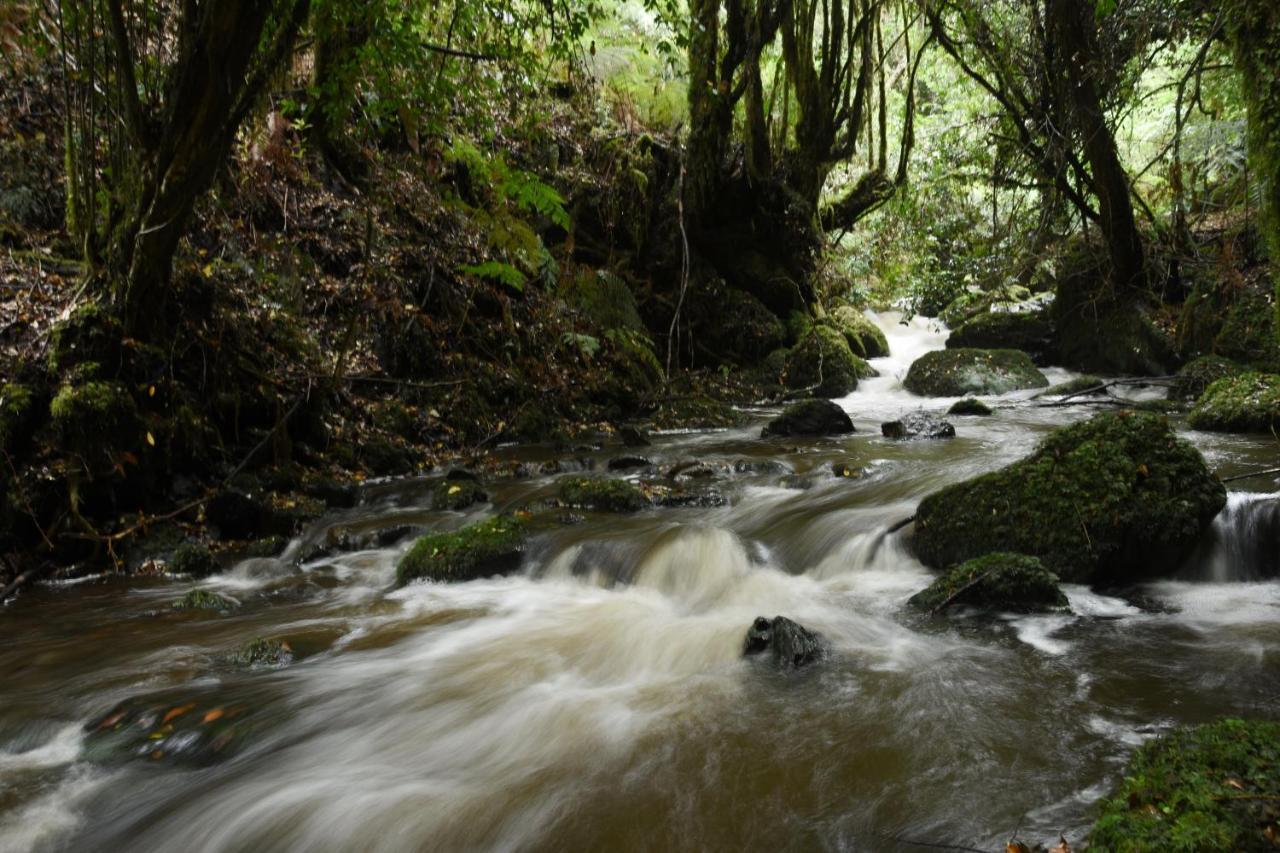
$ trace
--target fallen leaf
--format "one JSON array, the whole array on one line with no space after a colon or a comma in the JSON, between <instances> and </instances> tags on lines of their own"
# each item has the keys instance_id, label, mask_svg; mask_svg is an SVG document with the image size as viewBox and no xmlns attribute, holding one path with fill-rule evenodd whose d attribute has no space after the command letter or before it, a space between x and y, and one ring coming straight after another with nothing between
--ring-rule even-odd
<instances>
[{"instance_id":1,"label":"fallen leaf","mask_svg":"<svg viewBox=\"0 0 1280 853\"><path fill-rule=\"evenodd\" d=\"M220 706L219 708L215 708L207 712L202 719L202 724L207 724L215 721L221 718L225 712Z\"/></svg>"},{"instance_id":2,"label":"fallen leaf","mask_svg":"<svg viewBox=\"0 0 1280 853\"><path fill-rule=\"evenodd\" d=\"M1072 853L1071 847L1065 838L1065 836L1060 834L1060 839L1058 845L1050 849L1049 853Z\"/></svg>"},{"instance_id":3,"label":"fallen leaf","mask_svg":"<svg viewBox=\"0 0 1280 853\"><path fill-rule=\"evenodd\" d=\"M175 707L165 714L161 721L162 724L166 724L174 719L187 713L196 708L195 703L189 703L184 705Z\"/></svg>"},{"instance_id":4,"label":"fallen leaf","mask_svg":"<svg viewBox=\"0 0 1280 853\"><path fill-rule=\"evenodd\" d=\"M150 431L146 431L146 441L149 446L154 447L156 443L153 435Z\"/></svg>"}]
</instances>

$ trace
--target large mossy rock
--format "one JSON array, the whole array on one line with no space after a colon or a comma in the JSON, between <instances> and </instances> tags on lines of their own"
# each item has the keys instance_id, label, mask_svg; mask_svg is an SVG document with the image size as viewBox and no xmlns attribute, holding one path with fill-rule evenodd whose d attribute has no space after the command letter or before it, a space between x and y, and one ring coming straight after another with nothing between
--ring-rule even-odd
<instances>
[{"instance_id":1,"label":"large mossy rock","mask_svg":"<svg viewBox=\"0 0 1280 853\"><path fill-rule=\"evenodd\" d=\"M620 513L634 512L649 506L649 501L638 487L622 479L591 477L569 477L561 480L559 484L559 499L565 505L577 508Z\"/></svg>"},{"instance_id":2,"label":"large mossy rock","mask_svg":"<svg viewBox=\"0 0 1280 853\"><path fill-rule=\"evenodd\" d=\"M832 310L828 317L829 324L843 335L851 350L854 354L864 359L885 357L890 354L888 342L884 332L866 315L851 306L843 305Z\"/></svg>"},{"instance_id":3,"label":"large mossy rock","mask_svg":"<svg viewBox=\"0 0 1280 853\"><path fill-rule=\"evenodd\" d=\"M1189 400L1199 399L1211 384L1220 379L1238 375L1247 371L1244 366L1225 358L1210 355L1196 358L1179 369L1169 393L1170 399Z\"/></svg>"},{"instance_id":4,"label":"large mossy rock","mask_svg":"<svg viewBox=\"0 0 1280 853\"><path fill-rule=\"evenodd\" d=\"M134 400L123 384L117 382L89 381L84 383L63 385L50 403L50 421L59 438L70 448L82 455L95 450L125 450L138 446L144 436Z\"/></svg>"},{"instance_id":5,"label":"large mossy rock","mask_svg":"<svg viewBox=\"0 0 1280 853\"><path fill-rule=\"evenodd\" d=\"M1200 430L1237 433L1270 432L1280 428L1280 374L1244 373L1214 381L1198 399L1188 418L1192 426Z\"/></svg>"},{"instance_id":6,"label":"large mossy rock","mask_svg":"<svg viewBox=\"0 0 1280 853\"><path fill-rule=\"evenodd\" d=\"M762 437L779 436L817 436L847 434L855 431L852 421L840 406L829 400L812 399L797 402L787 407L780 415L769 422L762 430Z\"/></svg>"},{"instance_id":7,"label":"large mossy rock","mask_svg":"<svg viewBox=\"0 0 1280 853\"><path fill-rule=\"evenodd\" d=\"M571 307L577 309L595 327L601 330L619 328L647 331L638 311L635 297L627 282L619 276L607 270L584 270L563 285L559 293Z\"/></svg>"},{"instance_id":8,"label":"large mossy rock","mask_svg":"<svg viewBox=\"0 0 1280 853\"><path fill-rule=\"evenodd\" d=\"M697 347L720 360L741 365L756 365L771 352L784 344L787 334L783 321L751 294L715 279L703 290L694 295L688 307L690 315L695 317L694 338Z\"/></svg>"},{"instance_id":9,"label":"large mossy rock","mask_svg":"<svg viewBox=\"0 0 1280 853\"><path fill-rule=\"evenodd\" d=\"M938 314L939 318L953 329L958 327L974 317L996 310L1012 310L1024 305L1033 295L1027 287L1015 284L997 287L989 290L973 290L962 293L945 306Z\"/></svg>"},{"instance_id":10,"label":"large mossy rock","mask_svg":"<svg viewBox=\"0 0 1280 853\"><path fill-rule=\"evenodd\" d=\"M971 394L1000 394L1016 390L1048 387L1049 383L1027 354L1018 350L948 349L927 353L912 364L903 382L904 387L913 393L925 396L963 396Z\"/></svg>"},{"instance_id":11,"label":"large mossy rock","mask_svg":"<svg viewBox=\"0 0 1280 853\"><path fill-rule=\"evenodd\" d=\"M1045 612L1068 607L1068 602L1058 585L1058 578L1036 558L1014 553L998 552L964 562L933 582L930 586L910 598L908 603L915 608L932 613L954 604L1004 611L1021 612Z\"/></svg>"},{"instance_id":12,"label":"large mossy rock","mask_svg":"<svg viewBox=\"0 0 1280 853\"><path fill-rule=\"evenodd\" d=\"M1179 323L1178 342L1183 355L1210 354L1268 371L1280 370L1280 340L1276 336L1274 296L1264 282L1246 282L1243 287L1225 286L1217 274L1208 274L1198 283L1185 301Z\"/></svg>"},{"instance_id":13,"label":"large mossy rock","mask_svg":"<svg viewBox=\"0 0 1280 853\"><path fill-rule=\"evenodd\" d=\"M1141 747L1132 758L1117 792L1102 803L1101 812L1090 834L1089 853L1128 853L1139 851L1267 851L1276 850L1277 793L1280 789L1280 722L1226 719L1196 727L1177 730Z\"/></svg>"},{"instance_id":14,"label":"large mossy rock","mask_svg":"<svg viewBox=\"0 0 1280 853\"><path fill-rule=\"evenodd\" d=\"M1225 503L1225 488L1206 466L1198 450L1175 436L1165 417L1151 413L1121 412L1104 414L1053 432L1031 456L1007 467L946 488L925 498L917 508L914 543L918 556L928 565L943 569L988 553L1011 551L1034 556L1065 581L1110 584L1171 572L1191 549Z\"/></svg>"},{"instance_id":15,"label":"large mossy rock","mask_svg":"<svg viewBox=\"0 0 1280 853\"><path fill-rule=\"evenodd\" d=\"M1025 351L1038 364L1045 364L1052 361L1053 326L1045 311L1023 311L1019 312L994 312L982 314L972 318L953 330L946 343L948 349L1011 349Z\"/></svg>"},{"instance_id":16,"label":"large mossy rock","mask_svg":"<svg viewBox=\"0 0 1280 853\"><path fill-rule=\"evenodd\" d=\"M1079 269L1059 280L1056 295L1048 313L1054 328L1054 356L1062 365L1078 371L1117 375L1168 375L1176 363L1173 340L1152 321L1150 309L1138 294L1121 299L1113 294L1098 270Z\"/></svg>"},{"instance_id":17,"label":"large mossy rock","mask_svg":"<svg viewBox=\"0 0 1280 853\"><path fill-rule=\"evenodd\" d=\"M397 567L397 587L421 579L444 582L458 582L512 572L519 568L525 541L524 525L518 518L501 516L467 526L454 532L428 534L419 538L412 547L401 559Z\"/></svg>"},{"instance_id":18,"label":"large mossy rock","mask_svg":"<svg viewBox=\"0 0 1280 853\"><path fill-rule=\"evenodd\" d=\"M804 334L788 355L786 371L786 387L790 389L805 389L820 397L842 397L856 390L859 379L873 377L879 374L865 360L855 355L842 334L830 326L814 325Z\"/></svg>"}]
</instances>

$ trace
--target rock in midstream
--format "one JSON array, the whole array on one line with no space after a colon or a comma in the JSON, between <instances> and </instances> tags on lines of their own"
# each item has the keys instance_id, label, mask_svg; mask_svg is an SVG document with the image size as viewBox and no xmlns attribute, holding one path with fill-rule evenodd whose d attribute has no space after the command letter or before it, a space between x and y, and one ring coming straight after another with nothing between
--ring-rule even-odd
<instances>
[{"instance_id":1,"label":"rock in midstream","mask_svg":"<svg viewBox=\"0 0 1280 853\"><path fill-rule=\"evenodd\" d=\"M747 633L744 646L744 656L750 656L769 652L777 665L782 669L792 668L799 669L819 659L825 650L819 636L784 616L776 616L771 620L765 617L757 617Z\"/></svg>"}]
</instances>

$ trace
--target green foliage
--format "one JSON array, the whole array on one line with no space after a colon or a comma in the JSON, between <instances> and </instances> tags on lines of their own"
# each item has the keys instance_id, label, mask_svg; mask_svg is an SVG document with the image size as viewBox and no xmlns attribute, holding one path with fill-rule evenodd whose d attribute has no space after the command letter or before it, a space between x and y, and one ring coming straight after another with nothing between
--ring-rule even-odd
<instances>
[{"instance_id":1,"label":"green foliage","mask_svg":"<svg viewBox=\"0 0 1280 853\"><path fill-rule=\"evenodd\" d=\"M397 565L397 585L402 586L412 581L423 579L447 582L458 582L511 571L518 568L525 539L524 524L519 519L508 516L500 516L471 525L454 532L429 534L419 538Z\"/></svg>"},{"instance_id":2,"label":"green foliage","mask_svg":"<svg viewBox=\"0 0 1280 853\"><path fill-rule=\"evenodd\" d=\"M62 386L50 404L50 416L53 427L61 439L77 452L84 453L103 448L124 449L138 445L142 438L142 429L137 417L136 405L125 387L117 382L90 381L82 384L70 384Z\"/></svg>"},{"instance_id":3,"label":"green foliage","mask_svg":"<svg viewBox=\"0 0 1280 853\"><path fill-rule=\"evenodd\" d=\"M1116 795L1105 800L1089 839L1089 850L1095 853L1200 853L1204 851L1261 851L1274 849L1275 843L1265 833L1275 825L1274 803L1280 795L1280 722L1225 719L1209 724L1175 731L1141 747L1133 757Z\"/></svg>"},{"instance_id":4,"label":"green foliage","mask_svg":"<svg viewBox=\"0 0 1280 853\"><path fill-rule=\"evenodd\" d=\"M1119 583L1176 566L1225 503L1225 489L1192 446L1176 437L1163 415L1120 411L1054 431L1031 456L1002 469L935 492L924 499L917 509L914 545L918 556L930 566L945 567L993 552L1012 551L1038 557L1048 569L1070 582Z\"/></svg>"},{"instance_id":5,"label":"green foliage","mask_svg":"<svg viewBox=\"0 0 1280 853\"><path fill-rule=\"evenodd\" d=\"M526 277L520 270L510 264L499 261L488 261L473 265L460 265L459 270L464 273L488 280L500 283L518 293L523 292L526 282Z\"/></svg>"}]
</instances>

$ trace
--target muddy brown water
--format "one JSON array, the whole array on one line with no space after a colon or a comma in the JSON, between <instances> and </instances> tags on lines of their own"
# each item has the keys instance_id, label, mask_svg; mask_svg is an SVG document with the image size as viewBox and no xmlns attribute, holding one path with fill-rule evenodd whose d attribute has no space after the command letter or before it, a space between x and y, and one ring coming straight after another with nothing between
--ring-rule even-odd
<instances>
[{"instance_id":1,"label":"muddy brown water","mask_svg":"<svg viewBox=\"0 0 1280 853\"><path fill-rule=\"evenodd\" d=\"M1081 839L1135 746L1173 726L1231 714L1274 717L1280 690L1280 581L1258 578L1277 562L1274 481L1241 481L1201 551L1170 579L1111 596L1070 585L1071 614L925 620L903 606L932 576L885 530L932 490L1023 457L1047 430L1090 414L1088 407L1040 408L1011 393L992 418L959 417L954 441L901 443L880 438L878 423L918 407L943 411L952 400L920 400L898 382L913 358L942 344L946 331L881 314L894 354L874 363L884 374L841 401L860 431L835 440L758 439L760 421L742 430L660 436L643 453L661 465L691 459L716 466L725 506L600 515L539 535L518 575L453 585L420 583L393 591L394 565L409 543L313 560L248 560L209 580L105 579L33 589L0 613L0 851L704 850L924 850L917 841L999 850L1015 831L1028 842ZM308 536L336 523L459 525L555 492L555 475L492 484L493 502L463 514L428 512L427 483L406 480L371 488L361 507L325 518ZM831 654L809 670L784 674L740 655L745 632L755 616L783 614L824 635ZM1224 476L1275 465L1274 440L1185 433ZM255 636L287 640L298 659L289 667L238 668L225 657ZM196 585L241 603L224 615L172 613L168 605ZM121 745L87 729L122 702L137 737ZM227 732L223 752L185 752L203 728ZM511 458L542 462L550 450L508 447ZM613 447L581 454L600 465L629 451ZM866 471L858 480L831 476L836 460ZM155 714L191 706L168 723Z\"/></svg>"}]
</instances>

